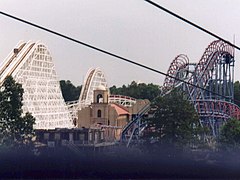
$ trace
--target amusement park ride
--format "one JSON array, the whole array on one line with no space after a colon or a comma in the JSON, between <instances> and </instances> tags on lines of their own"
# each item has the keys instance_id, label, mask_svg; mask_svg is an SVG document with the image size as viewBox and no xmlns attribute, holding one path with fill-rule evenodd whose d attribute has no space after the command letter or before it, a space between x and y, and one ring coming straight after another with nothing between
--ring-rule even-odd
<instances>
[{"instance_id":1,"label":"amusement park ride","mask_svg":"<svg viewBox=\"0 0 240 180\"><path fill-rule=\"evenodd\" d=\"M235 118L240 119L240 108L233 102L234 96L233 84L234 82L234 48L219 40L215 40L206 49L199 62L197 63L189 63L189 60L187 56L182 54L177 56L170 65L164 82L162 88L162 96L170 92L175 88L184 91L190 101L194 106L200 118L199 120L202 126L206 126L210 128L213 136L217 136L219 132L219 129L224 122L231 118ZM127 142L127 146L134 139L138 139L142 132L147 125L142 121L143 113L140 113L138 117L131 122L123 130L121 139ZM150 110L150 108L146 108L146 110Z\"/></svg>"},{"instance_id":2,"label":"amusement park ride","mask_svg":"<svg viewBox=\"0 0 240 180\"><path fill-rule=\"evenodd\" d=\"M60 88L60 84L56 74L55 67L50 53L48 49L45 45L40 42L34 42L31 41L27 42L20 42L7 57L3 62L0 67L0 83L2 83L7 76L10 75L17 81L15 82L21 83L24 90L23 99L23 112L31 112L36 119L34 127L36 129L52 129L56 127L63 128L69 128L73 127L71 117L67 107L65 104Z\"/></svg>"},{"instance_id":3,"label":"amusement park ride","mask_svg":"<svg viewBox=\"0 0 240 180\"><path fill-rule=\"evenodd\" d=\"M229 119L233 117L240 119L240 111L238 106L233 102L234 96L233 84L234 82L234 48L223 42L219 40L212 42L206 49L200 60L197 64L190 64L188 58L184 55L180 55L175 58L171 64L169 68L168 73L171 77L166 77L163 86L162 91L163 95L167 93L176 87L180 87L187 95L189 100L194 106L200 117L200 122L203 126L207 126L211 128L213 136L217 136L219 131L219 127L225 122ZM186 81L187 83L178 80L176 79L180 79Z\"/></svg>"},{"instance_id":4,"label":"amusement park ride","mask_svg":"<svg viewBox=\"0 0 240 180\"><path fill-rule=\"evenodd\" d=\"M20 42L2 63L0 69L0 82L1 84L8 75L12 75L17 82L22 84L24 89L23 102L23 108L24 112L30 111L36 119L35 129L73 128L73 121L77 116L77 110L87 106L93 101L93 91L100 85L107 88L107 82L103 73L99 68L89 70L84 81L83 87L78 101L65 103L61 93L59 81L57 77L53 61L50 53L46 46L40 42ZM217 136L221 125L229 119L233 117L240 119L240 108L233 102L234 94L233 88L234 76L234 49L229 45L219 40L215 40L206 49L198 63L190 63L188 57L182 54L177 56L170 65L164 82L161 90L163 95L171 92L174 88L178 88L184 91L187 95L189 100L194 106L200 117L200 122L203 126L207 126L211 128L213 136ZM142 120L145 114L151 110L151 105L147 104L127 126L123 129L122 133L121 140L130 143L133 138L138 138L147 125ZM108 101L118 103L125 106L130 106L136 102L134 98L118 95L110 95Z\"/></svg>"}]
</instances>

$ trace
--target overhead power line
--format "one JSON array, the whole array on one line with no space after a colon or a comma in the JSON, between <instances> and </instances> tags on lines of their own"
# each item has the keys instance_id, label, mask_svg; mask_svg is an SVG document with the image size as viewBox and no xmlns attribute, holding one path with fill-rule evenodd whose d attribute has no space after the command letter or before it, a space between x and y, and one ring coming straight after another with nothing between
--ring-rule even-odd
<instances>
[{"instance_id":1,"label":"overhead power line","mask_svg":"<svg viewBox=\"0 0 240 180\"><path fill-rule=\"evenodd\" d=\"M141 64L132 60L121 56L110 52L99 48L81 41L70 37L70 36L65 35L52 30L47 28L33 23L22 19L6 13L1 11L0 10L0 14L1 14L8 17L29 25L56 35L68 40L72 41L78 44L80 44L89 48L116 58L134 65L144 68L156 73L173 78L176 80L187 84L200 89L221 97L235 101L234 100L234 99L209 90L199 86L183 80L165 73L163 72L150 67L143 64Z\"/></svg>"},{"instance_id":2,"label":"overhead power line","mask_svg":"<svg viewBox=\"0 0 240 180\"><path fill-rule=\"evenodd\" d=\"M236 45L235 45L227 40L212 32L192 22L171 11L156 3L150 0L144 0L148 3L162 10L163 11L164 11L169 14L181 20L182 21L187 22L185 23L189 24L194 27L212 36L215 38L216 38L222 41L239 50L240 50L240 47Z\"/></svg>"}]
</instances>

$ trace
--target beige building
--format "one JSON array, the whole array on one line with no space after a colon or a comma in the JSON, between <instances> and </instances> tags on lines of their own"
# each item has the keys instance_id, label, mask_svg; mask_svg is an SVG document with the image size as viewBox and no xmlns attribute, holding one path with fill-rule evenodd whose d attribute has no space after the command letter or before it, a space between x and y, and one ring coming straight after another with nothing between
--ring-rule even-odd
<instances>
[{"instance_id":1,"label":"beige building","mask_svg":"<svg viewBox=\"0 0 240 180\"><path fill-rule=\"evenodd\" d=\"M100 128L105 130L105 140L108 141L118 140L120 137L121 132L123 127L131 120L133 115L135 114L149 102L148 100L139 100L131 107L127 108L121 105L113 103L109 103L108 100L109 95L108 90L106 90L104 86L99 86L94 92L94 98L93 103L87 107L84 108L78 111L78 115L77 126L79 128L89 128L91 129Z\"/></svg>"}]
</instances>

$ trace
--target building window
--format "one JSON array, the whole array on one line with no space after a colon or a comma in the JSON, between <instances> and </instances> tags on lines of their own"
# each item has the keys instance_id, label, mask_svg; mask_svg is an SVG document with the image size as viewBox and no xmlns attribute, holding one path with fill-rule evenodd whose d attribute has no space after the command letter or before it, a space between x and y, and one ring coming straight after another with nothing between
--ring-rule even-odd
<instances>
[{"instance_id":1,"label":"building window","mask_svg":"<svg viewBox=\"0 0 240 180\"><path fill-rule=\"evenodd\" d=\"M92 141L92 132L89 132L89 141Z\"/></svg>"},{"instance_id":2,"label":"building window","mask_svg":"<svg viewBox=\"0 0 240 180\"><path fill-rule=\"evenodd\" d=\"M101 118L101 110L98 110L97 113L97 117Z\"/></svg>"},{"instance_id":3,"label":"building window","mask_svg":"<svg viewBox=\"0 0 240 180\"><path fill-rule=\"evenodd\" d=\"M103 98L102 94L98 94L97 97L97 103L103 103Z\"/></svg>"},{"instance_id":4,"label":"building window","mask_svg":"<svg viewBox=\"0 0 240 180\"><path fill-rule=\"evenodd\" d=\"M85 135L83 134L79 134L79 139L82 141L84 141L85 137Z\"/></svg>"},{"instance_id":5,"label":"building window","mask_svg":"<svg viewBox=\"0 0 240 180\"><path fill-rule=\"evenodd\" d=\"M49 133L44 133L44 140L49 140Z\"/></svg>"},{"instance_id":6,"label":"building window","mask_svg":"<svg viewBox=\"0 0 240 180\"><path fill-rule=\"evenodd\" d=\"M60 133L55 133L55 140L60 140L61 138L60 137Z\"/></svg>"}]
</instances>

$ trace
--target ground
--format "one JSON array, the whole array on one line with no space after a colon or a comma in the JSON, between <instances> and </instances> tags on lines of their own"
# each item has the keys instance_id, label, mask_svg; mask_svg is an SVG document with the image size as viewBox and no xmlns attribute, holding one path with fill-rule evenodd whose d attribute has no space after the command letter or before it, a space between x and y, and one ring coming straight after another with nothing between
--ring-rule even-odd
<instances>
[{"instance_id":1,"label":"ground","mask_svg":"<svg viewBox=\"0 0 240 180\"><path fill-rule=\"evenodd\" d=\"M157 153L147 153L135 148L127 149L123 147L115 147L104 151L94 150L81 150L77 153L74 153L67 148L58 148L42 149L38 155L34 155L25 149L17 151L11 151L5 152L1 151L0 156L0 177L3 178L109 178L113 179L120 178L181 178L238 178L240 175L238 168L240 164L240 158L239 153L232 154L219 152L217 153L206 151L186 153L185 152L171 151L162 149Z\"/></svg>"}]
</instances>

